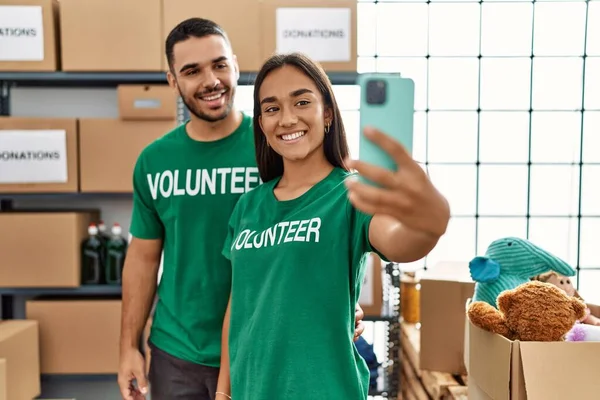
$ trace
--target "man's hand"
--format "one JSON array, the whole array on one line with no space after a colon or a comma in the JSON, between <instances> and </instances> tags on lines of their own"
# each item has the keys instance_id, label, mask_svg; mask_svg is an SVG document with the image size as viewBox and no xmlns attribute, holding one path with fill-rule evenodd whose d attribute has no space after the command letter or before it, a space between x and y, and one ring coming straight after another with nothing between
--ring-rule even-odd
<instances>
[{"instance_id":1,"label":"man's hand","mask_svg":"<svg viewBox=\"0 0 600 400\"><path fill-rule=\"evenodd\" d=\"M123 400L141 400L145 399L148 392L148 384L145 372L145 360L140 351L132 347L132 349L125 351L121 354L120 366L118 376L118 382ZM133 385L135 380L137 385Z\"/></svg>"},{"instance_id":2,"label":"man's hand","mask_svg":"<svg viewBox=\"0 0 600 400\"><path fill-rule=\"evenodd\" d=\"M364 317L364 312L358 303L356 304L355 321L355 326L354 341L356 342L361 335L363 334L365 327L364 322L363 324L362 320Z\"/></svg>"}]
</instances>

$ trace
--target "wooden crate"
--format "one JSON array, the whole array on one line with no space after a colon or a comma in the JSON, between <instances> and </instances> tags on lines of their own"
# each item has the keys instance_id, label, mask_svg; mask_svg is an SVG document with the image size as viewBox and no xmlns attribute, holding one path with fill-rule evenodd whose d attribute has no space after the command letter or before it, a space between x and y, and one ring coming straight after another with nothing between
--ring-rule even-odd
<instances>
[{"instance_id":1,"label":"wooden crate","mask_svg":"<svg viewBox=\"0 0 600 400\"><path fill-rule=\"evenodd\" d=\"M446 373L433 371L421 370L419 367L420 333L415 324L401 323L402 370L401 381L402 395L404 400L467 400L467 385L466 377L456 376Z\"/></svg>"}]
</instances>

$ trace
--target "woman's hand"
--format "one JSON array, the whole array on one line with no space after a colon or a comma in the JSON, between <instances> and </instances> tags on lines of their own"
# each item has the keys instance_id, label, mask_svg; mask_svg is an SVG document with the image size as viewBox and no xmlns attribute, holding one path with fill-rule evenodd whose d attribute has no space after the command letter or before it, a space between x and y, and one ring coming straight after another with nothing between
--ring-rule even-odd
<instances>
[{"instance_id":1,"label":"woman's hand","mask_svg":"<svg viewBox=\"0 0 600 400\"><path fill-rule=\"evenodd\" d=\"M391 216L405 227L415 232L438 238L444 234L447 228L450 216L449 204L445 198L434 186L425 172L413 159L406 149L398 142L378 130L368 128L363 132L367 138L380 147L390 155L397 165L397 171L393 171L356 160L347 161L348 168L357 170L361 176L381 186L377 187L354 179L347 180L346 184L349 191L349 199L356 208L370 215L381 214Z\"/></svg>"}]
</instances>

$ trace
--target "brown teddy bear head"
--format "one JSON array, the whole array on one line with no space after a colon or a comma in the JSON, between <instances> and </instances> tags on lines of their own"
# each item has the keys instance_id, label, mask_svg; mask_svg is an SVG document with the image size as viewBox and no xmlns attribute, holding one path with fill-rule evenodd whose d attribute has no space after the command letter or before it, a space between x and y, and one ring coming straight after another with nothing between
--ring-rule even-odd
<instances>
[{"instance_id":1,"label":"brown teddy bear head","mask_svg":"<svg viewBox=\"0 0 600 400\"><path fill-rule=\"evenodd\" d=\"M520 285L514 289L504 291L497 297L498 310L486 303L480 302L474 302L469 306L468 315L473 324L483 329L503 335L512 340L531 341L561 341L575 323L585 315L585 304L578 299L567 295L564 291L551 284L538 281L532 281Z\"/></svg>"}]
</instances>

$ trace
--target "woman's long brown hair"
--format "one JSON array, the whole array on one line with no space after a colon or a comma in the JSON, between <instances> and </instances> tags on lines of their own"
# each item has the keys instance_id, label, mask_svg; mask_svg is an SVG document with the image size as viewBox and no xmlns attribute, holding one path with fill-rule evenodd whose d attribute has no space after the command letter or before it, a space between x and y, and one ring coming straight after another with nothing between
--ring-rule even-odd
<instances>
[{"instance_id":1,"label":"woman's long brown hair","mask_svg":"<svg viewBox=\"0 0 600 400\"><path fill-rule=\"evenodd\" d=\"M344 126L342 120L341 113L337 104L329 78L321 67L315 62L305 55L300 53L291 53L274 55L267 60L258 73L254 86L254 109L253 122L256 159L261 180L266 182L283 175L283 159L268 144L259 122L261 111L259 92L264 79L272 72L286 65L294 66L311 78L317 87L323 99L325 108L332 111L333 119L329 131L325 136L323 145L326 158L333 166L347 169L344 164L344 160L349 154L349 150Z\"/></svg>"}]
</instances>

